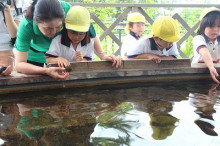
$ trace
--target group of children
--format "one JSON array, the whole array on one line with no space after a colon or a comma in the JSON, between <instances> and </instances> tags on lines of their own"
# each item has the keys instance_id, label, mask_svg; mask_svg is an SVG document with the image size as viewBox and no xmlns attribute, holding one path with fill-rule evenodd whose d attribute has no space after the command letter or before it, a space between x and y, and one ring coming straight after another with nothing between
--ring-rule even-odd
<instances>
[{"instance_id":1,"label":"group of children","mask_svg":"<svg viewBox=\"0 0 220 146\"><path fill-rule=\"evenodd\" d=\"M90 61L95 52L101 60L113 61L111 62L117 67L121 65L121 59L120 57L116 59L111 55L105 55L102 49L100 42L97 37L95 39L89 30L92 26L90 20L90 14L88 10L81 6L73 6L68 12L65 19L65 25L61 28L62 30L61 34L55 37L52 41L48 50L45 55L47 63L58 63L59 67L64 67L70 65L70 62L81 61ZM125 29L127 35L123 41L121 49L121 57L124 59L150 59L160 64L161 59L174 59L178 58L179 53L175 42L181 38L177 21L170 17L166 16L157 18L152 25L152 30L149 35L140 39L141 34L145 31L145 18L141 13L136 12L128 15L126 28ZM220 83L216 78L218 74L213 64L220 61L220 9L212 7L206 10L201 14L200 21L200 25L197 32L198 35L193 39L194 53L192 63L197 63L204 62L207 66L214 81Z\"/></svg>"},{"instance_id":2,"label":"group of children","mask_svg":"<svg viewBox=\"0 0 220 146\"><path fill-rule=\"evenodd\" d=\"M125 59L150 59L156 62L156 63L160 63L161 59L173 59L178 58L179 53L175 42L180 39L180 34L177 21L170 17L163 16L156 19L152 25L152 30L150 34L140 39L140 35L144 32L145 20L144 16L139 13L133 13L128 16L126 29L127 35L125 39L121 48L121 56ZM220 82L216 79L219 75L214 66L213 63L220 63L220 9L213 7L203 10L200 19L200 24L197 30L197 36L194 37L193 42L193 47L194 55L191 63L205 63L209 70L212 78L216 83Z\"/></svg>"}]
</instances>

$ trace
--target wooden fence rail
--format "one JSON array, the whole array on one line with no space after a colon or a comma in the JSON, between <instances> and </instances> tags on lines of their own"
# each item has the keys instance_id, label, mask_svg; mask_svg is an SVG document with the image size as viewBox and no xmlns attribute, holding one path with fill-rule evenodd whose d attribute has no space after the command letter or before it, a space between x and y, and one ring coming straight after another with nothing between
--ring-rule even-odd
<instances>
[{"instance_id":1,"label":"wooden fence rail","mask_svg":"<svg viewBox=\"0 0 220 146\"><path fill-rule=\"evenodd\" d=\"M91 19L93 19L100 27L100 28L104 30L103 34L100 35L100 40L102 41L106 36L110 36L113 41L117 44L119 49L115 52L116 55L120 54L120 50L122 43L120 39L113 33L112 34L112 30L114 30L118 24L124 20L130 12L139 12L145 16L147 23L148 21L151 26L154 21L145 11L143 8L155 7L156 8L201 8L212 7L216 7L220 8L220 4L105 4L95 3L91 4L85 3L73 3L73 2L70 4L75 5L80 5L86 7L112 7L125 8L124 10L110 26L108 27L93 13L91 13ZM175 13L172 17L178 21L186 30L187 31L181 38L177 43L178 48L180 53L181 58L187 58L187 57L180 49L181 44L187 39L190 35L194 37L196 35L195 31L197 28L199 24L199 22L197 22L191 27L184 21L178 13Z\"/></svg>"}]
</instances>

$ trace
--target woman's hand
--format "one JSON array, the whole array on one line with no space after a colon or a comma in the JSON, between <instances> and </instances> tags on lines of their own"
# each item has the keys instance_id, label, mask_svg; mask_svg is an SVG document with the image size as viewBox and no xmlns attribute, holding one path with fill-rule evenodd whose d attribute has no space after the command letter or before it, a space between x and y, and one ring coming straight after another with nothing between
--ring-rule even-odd
<instances>
[{"instance_id":1,"label":"woman's hand","mask_svg":"<svg viewBox=\"0 0 220 146\"><path fill-rule=\"evenodd\" d=\"M65 68L57 67L48 67L50 68L46 68L46 74L52 77L57 80L65 81L69 76L69 73L65 71Z\"/></svg>"},{"instance_id":2,"label":"woman's hand","mask_svg":"<svg viewBox=\"0 0 220 146\"><path fill-rule=\"evenodd\" d=\"M66 67L70 65L70 62L66 59L62 57L57 57L56 59L59 67L65 68Z\"/></svg>"},{"instance_id":3,"label":"woman's hand","mask_svg":"<svg viewBox=\"0 0 220 146\"><path fill-rule=\"evenodd\" d=\"M83 55L80 51L76 51L74 56L76 61L78 62L83 61Z\"/></svg>"},{"instance_id":4,"label":"woman's hand","mask_svg":"<svg viewBox=\"0 0 220 146\"><path fill-rule=\"evenodd\" d=\"M13 70L12 66L10 65L0 74L6 76L11 74L11 73Z\"/></svg>"},{"instance_id":5,"label":"woman's hand","mask_svg":"<svg viewBox=\"0 0 220 146\"><path fill-rule=\"evenodd\" d=\"M122 60L123 59L119 56L110 55L106 55L101 59L104 60L113 62L112 66L115 66L117 69L120 65L121 67Z\"/></svg>"}]
</instances>

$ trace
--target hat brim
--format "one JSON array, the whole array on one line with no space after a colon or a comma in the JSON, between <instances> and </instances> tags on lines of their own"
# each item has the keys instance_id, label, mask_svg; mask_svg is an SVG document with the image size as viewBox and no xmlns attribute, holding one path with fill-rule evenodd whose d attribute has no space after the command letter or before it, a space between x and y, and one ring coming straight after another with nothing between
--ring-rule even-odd
<instances>
[{"instance_id":1,"label":"hat brim","mask_svg":"<svg viewBox=\"0 0 220 146\"><path fill-rule=\"evenodd\" d=\"M161 39L167 42L175 42L179 40L180 38L180 36L172 36L174 37L162 38Z\"/></svg>"},{"instance_id":2,"label":"hat brim","mask_svg":"<svg viewBox=\"0 0 220 146\"><path fill-rule=\"evenodd\" d=\"M82 26L72 25L68 23L66 23L66 27L67 29L79 32L87 32L89 29L90 25L86 26Z\"/></svg>"}]
</instances>

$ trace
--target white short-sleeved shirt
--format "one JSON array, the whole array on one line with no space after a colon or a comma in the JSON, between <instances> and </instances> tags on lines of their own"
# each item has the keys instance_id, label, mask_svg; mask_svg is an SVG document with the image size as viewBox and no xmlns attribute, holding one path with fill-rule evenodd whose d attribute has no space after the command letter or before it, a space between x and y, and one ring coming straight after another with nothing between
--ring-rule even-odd
<instances>
[{"instance_id":1,"label":"white short-sleeved shirt","mask_svg":"<svg viewBox=\"0 0 220 146\"><path fill-rule=\"evenodd\" d=\"M12 47L10 43L11 39L11 38L7 30L7 29L6 25L4 21L4 17L2 11L0 11L0 51L11 50L13 49L13 45ZM23 13L25 13L25 12L30 4L29 5L29 0L17 0L16 3L17 8L21 8ZM14 20L19 21L23 18L23 14L17 16L17 14L15 8L13 8L15 7L11 8L11 12L14 19Z\"/></svg>"},{"instance_id":2,"label":"white short-sleeved shirt","mask_svg":"<svg viewBox=\"0 0 220 146\"><path fill-rule=\"evenodd\" d=\"M176 43L173 43L173 46L169 48L164 48L162 51L158 50L157 46L153 38L145 37L143 38L139 41L138 42L138 43L136 47L129 50L128 51L127 56L128 54L128 58L132 58L138 56L138 55L147 53L152 54L159 56L174 56L172 57L177 58L179 54Z\"/></svg>"},{"instance_id":3,"label":"white short-sleeved shirt","mask_svg":"<svg viewBox=\"0 0 220 146\"><path fill-rule=\"evenodd\" d=\"M135 48L136 47L139 40L140 39L137 39L133 36L131 34L127 34L123 41L123 43L121 49L121 55L124 60L126 55L127 57L127 51L131 49L131 48Z\"/></svg>"},{"instance_id":4,"label":"white short-sleeved shirt","mask_svg":"<svg viewBox=\"0 0 220 146\"><path fill-rule=\"evenodd\" d=\"M220 62L220 36L216 39L214 43L213 42L208 40L208 38L204 35L198 35L194 37L193 42L193 48L194 54L193 58L192 63L197 63L204 62L202 57L199 53L199 49L204 48L202 47L207 47L212 58L213 62Z\"/></svg>"},{"instance_id":5,"label":"white short-sleeved shirt","mask_svg":"<svg viewBox=\"0 0 220 146\"><path fill-rule=\"evenodd\" d=\"M85 46L81 46L81 43L79 43L76 50L73 48L72 43L70 43L70 47L67 46L61 43L61 36L63 35L59 35L53 39L50 46L49 50L46 52L46 56L49 57L62 57L66 59L70 62L74 62L76 61L74 55L75 57L75 52L78 51L80 51L83 55L83 57L89 60L92 60L92 57L94 53L94 40L92 39L91 38L90 43Z\"/></svg>"}]
</instances>

